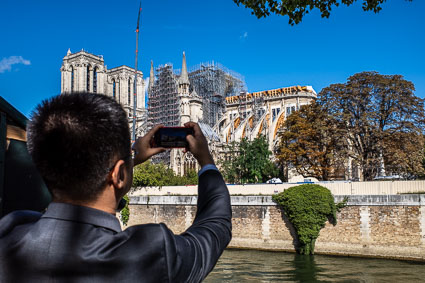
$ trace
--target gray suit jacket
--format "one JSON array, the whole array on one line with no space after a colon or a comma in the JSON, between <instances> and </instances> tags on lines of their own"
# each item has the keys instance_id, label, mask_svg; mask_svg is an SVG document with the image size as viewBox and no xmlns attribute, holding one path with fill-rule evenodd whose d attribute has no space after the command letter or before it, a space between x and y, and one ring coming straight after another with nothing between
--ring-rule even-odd
<instances>
[{"instance_id":1,"label":"gray suit jacket","mask_svg":"<svg viewBox=\"0 0 425 283\"><path fill-rule=\"evenodd\" d=\"M231 239L231 210L229 193L220 173L214 170L208 170L199 177L197 213L193 225L181 235L176 235L163 224L150 224L133 226L122 231L118 221L114 216L99 210L61 203L51 203L45 214L27 211L19 211L11 213L0 220L0 282L201 282L213 268L224 249Z\"/></svg>"}]
</instances>

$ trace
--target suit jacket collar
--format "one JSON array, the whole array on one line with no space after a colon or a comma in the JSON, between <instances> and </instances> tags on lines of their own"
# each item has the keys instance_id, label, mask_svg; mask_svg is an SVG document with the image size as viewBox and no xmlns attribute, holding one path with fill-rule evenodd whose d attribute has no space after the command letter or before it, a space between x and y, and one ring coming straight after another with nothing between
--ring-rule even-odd
<instances>
[{"instance_id":1,"label":"suit jacket collar","mask_svg":"<svg viewBox=\"0 0 425 283\"><path fill-rule=\"evenodd\" d=\"M114 216L106 212L96 209L88 207L74 205L65 203L51 202L48 207L42 218L51 218L90 224L95 226L102 227L109 229L118 233L122 231L118 219Z\"/></svg>"}]
</instances>

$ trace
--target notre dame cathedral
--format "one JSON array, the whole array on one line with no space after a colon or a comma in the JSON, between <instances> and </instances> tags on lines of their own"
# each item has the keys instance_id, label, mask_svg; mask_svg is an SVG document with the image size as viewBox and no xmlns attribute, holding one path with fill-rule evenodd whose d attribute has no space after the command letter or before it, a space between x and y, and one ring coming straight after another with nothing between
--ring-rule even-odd
<instances>
[{"instance_id":1,"label":"notre dame cathedral","mask_svg":"<svg viewBox=\"0 0 425 283\"><path fill-rule=\"evenodd\" d=\"M182 70L174 70L171 64L161 65L154 70L152 62L151 67L148 87L144 85L143 73L138 70L136 115L137 119L136 135L141 136L155 124L163 124L167 126L181 126L188 121L198 122L209 143L210 149L215 159L226 158L225 145L233 141L237 142L244 138L252 140L261 135L265 136L268 142L270 150L274 153L279 146L279 134L283 129L285 118L303 105L311 103L316 97L316 93L311 86L293 86L248 93L242 76L216 63L203 63L189 71L187 68L185 55L183 52ZM82 91L105 94L114 98L121 103L128 114L130 125L132 122L134 101L133 97L134 79L135 70L127 66L123 66L107 69L102 56L94 55L83 50L73 54L69 49L61 66L61 90L63 94ZM196 161L190 153L185 153L180 149L173 149L153 158L155 162L162 162L170 167L177 175L184 175L188 170L199 169ZM148 112L146 108L145 88L148 93ZM297 177L295 173L291 173L288 178Z\"/></svg>"}]
</instances>

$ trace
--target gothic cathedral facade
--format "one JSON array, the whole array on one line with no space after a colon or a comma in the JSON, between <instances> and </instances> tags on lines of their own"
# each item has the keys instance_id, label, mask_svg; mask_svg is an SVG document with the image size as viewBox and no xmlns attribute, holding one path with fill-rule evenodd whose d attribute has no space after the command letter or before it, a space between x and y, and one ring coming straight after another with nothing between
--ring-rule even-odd
<instances>
[{"instance_id":1,"label":"gothic cathedral facade","mask_svg":"<svg viewBox=\"0 0 425 283\"><path fill-rule=\"evenodd\" d=\"M140 70L137 74L136 90L137 96L135 100L134 92L135 86L135 69L124 65L110 69L105 65L103 57L89 53L83 50L72 54L69 49L63 60L61 69L61 94L67 94L75 92L80 92L101 93L112 97L122 104L128 115L129 124L132 124L133 118L133 107L136 100L136 131L138 136L144 134L146 123L146 113L143 74Z\"/></svg>"}]
</instances>

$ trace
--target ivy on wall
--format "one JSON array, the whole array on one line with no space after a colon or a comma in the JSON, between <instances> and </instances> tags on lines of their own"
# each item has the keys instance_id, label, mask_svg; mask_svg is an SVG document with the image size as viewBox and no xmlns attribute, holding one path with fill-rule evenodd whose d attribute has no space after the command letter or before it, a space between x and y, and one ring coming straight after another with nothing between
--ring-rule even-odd
<instances>
[{"instance_id":1,"label":"ivy on wall","mask_svg":"<svg viewBox=\"0 0 425 283\"><path fill-rule=\"evenodd\" d=\"M297 252L301 254L314 254L315 242L319 235L320 230L324 227L327 220L335 226L337 222L336 212L346 205L347 198L341 203L335 204L334 199L330 191L323 186L312 184L303 185L292 187L272 197L274 201L283 207L285 213L294 227L296 231L300 245L297 248Z\"/></svg>"}]
</instances>

